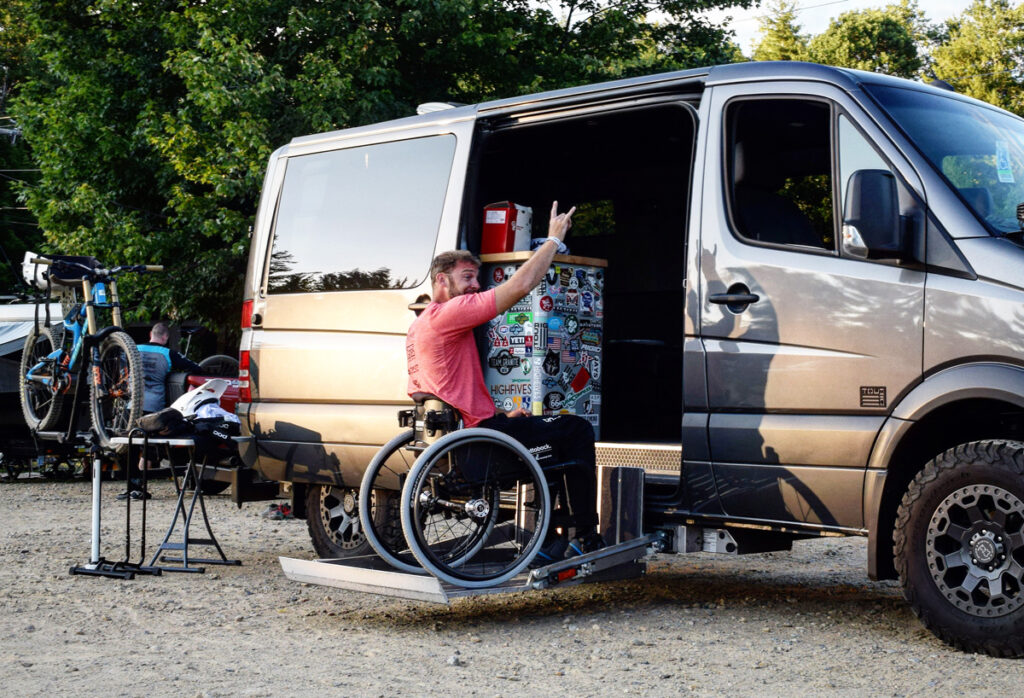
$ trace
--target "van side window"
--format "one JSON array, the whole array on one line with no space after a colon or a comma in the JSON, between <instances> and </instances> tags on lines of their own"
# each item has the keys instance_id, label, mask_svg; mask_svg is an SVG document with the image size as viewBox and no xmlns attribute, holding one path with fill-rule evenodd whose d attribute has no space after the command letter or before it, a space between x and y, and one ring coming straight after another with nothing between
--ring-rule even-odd
<instances>
[{"instance_id":1,"label":"van side window","mask_svg":"<svg viewBox=\"0 0 1024 698\"><path fill-rule=\"evenodd\" d=\"M835 241L830 132L831 110L826 102L798 99L745 99L733 102L726 111L727 155L731 213L737 234L748 240L772 244L801 246L829 250L835 250Z\"/></svg>"},{"instance_id":2,"label":"van side window","mask_svg":"<svg viewBox=\"0 0 1024 698\"><path fill-rule=\"evenodd\" d=\"M436 239L455 148L455 136L443 135L290 157L276 214L267 290L270 294L416 287L426 278Z\"/></svg>"},{"instance_id":3,"label":"van side window","mask_svg":"<svg viewBox=\"0 0 1024 698\"><path fill-rule=\"evenodd\" d=\"M846 193L850 178L857 170L883 170L891 172L891 168L882 158L871 144L845 115L840 115L837 120L838 124L840 195L840 203L843 208L844 219L846 212Z\"/></svg>"}]
</instances>

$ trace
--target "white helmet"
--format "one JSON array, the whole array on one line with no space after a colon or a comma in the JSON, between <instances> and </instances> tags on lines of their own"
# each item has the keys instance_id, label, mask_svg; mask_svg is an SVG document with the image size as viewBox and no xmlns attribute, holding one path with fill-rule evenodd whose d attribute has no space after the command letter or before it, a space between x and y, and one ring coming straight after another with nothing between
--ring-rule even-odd
<instances>
[{"instance_id":1,"label":"white helmet","mask_svg":"<svg viewBox=\"0 0 1024 698\"><path fill-rule=\"evenodd\" d=\"M176 409L187 419L194 418L199 407L206 404L219 402L221 397L229 386L229 381L221 378L216 378L207 381L197 388L182 395L171 404L172 408Z\"/></svg>"}]
</instances>

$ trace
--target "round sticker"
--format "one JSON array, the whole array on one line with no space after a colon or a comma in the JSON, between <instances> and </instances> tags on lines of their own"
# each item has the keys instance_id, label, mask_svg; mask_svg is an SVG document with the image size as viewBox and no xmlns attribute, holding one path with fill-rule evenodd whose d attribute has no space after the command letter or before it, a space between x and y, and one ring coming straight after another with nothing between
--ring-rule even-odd
<instances>
[{"instance_id":1,"label":"round sticker","mask_svg":"<svg viewBox=\"0 0 1024 698\"><path fill-rule=\"evenodd\" d=\"M562 328L563 322L561 317L556 316L549 319L548 324L549 330L552 332L558 332Z\"/></svg>"},{"instance_id":2,"label":"round sticker","mask_svg":"<svg viewBox=\"0 0 1024 698\"><path fill-rule=\"evenodd\" d=\"M496 283L500 283L504 280L505 276L504 269L500 267L496 267L493 271L493 278Z\"/></svg>"},{"instance_id":3,"label":"round sticker","mask_svg":"<svg viewBox=\"0 0 1024 698\"><path fill-rule=\"evenodd\" d=\"M541 310L547 312L553 309L553 301L550 297L545 295L541 298L539 302L539 306Z\"/></svg>"}]
</instances>

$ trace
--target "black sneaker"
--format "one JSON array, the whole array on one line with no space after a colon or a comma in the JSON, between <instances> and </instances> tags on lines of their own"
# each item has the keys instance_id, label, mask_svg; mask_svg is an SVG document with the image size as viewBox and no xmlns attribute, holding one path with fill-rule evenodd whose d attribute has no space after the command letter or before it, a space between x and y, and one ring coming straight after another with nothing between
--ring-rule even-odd
<instances>
[{"instance_id":1,"label":"black sneaker","mask_svg":"<svg viewBox=\"0 0 1024 698\"><path fill-rule=\"evenodd\" d=\"M566 550L568 543L566 539L560 536L556 536L548 540L541 546L533 560L530 564L530 569L542 567L565 558Z\"/></svg>"},{"instance_id":2,"label":"black sneaker","mask_svg":"<svg viewBox=\"0 0 1024 698\"><path fill-rule=\"evenodd\" d=\"M132 490L129 492L123 492L117 495L115 499L123 501L130 497L133 500L151 499L152 495L147 491L136 490Z\"/></svg>"},{"instance_id":3,"label":"black sneaker","mask_svg":"<svg viewBox=\"0 0 1024 698\"><path fill-rule=\"evenodd\" d=\"M591 532L582 536L578 536L569 542L566 557L572 557L595 551L608 546L601 535L595 532Z\"/></svg>"}]
</instances>

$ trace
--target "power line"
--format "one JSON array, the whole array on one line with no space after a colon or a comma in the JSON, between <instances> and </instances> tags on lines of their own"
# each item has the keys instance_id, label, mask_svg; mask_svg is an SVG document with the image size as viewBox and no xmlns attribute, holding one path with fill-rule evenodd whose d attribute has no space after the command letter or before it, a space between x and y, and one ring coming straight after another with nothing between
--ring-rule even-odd
<instances>
[{"instance_id":1,"label":"power line","mask_svg":"<svg viewBox=\"0 0 1024 698\"><path fill-rule=\"evenodd\" d=\"M844 4L850 1L848 0L830 0L832 1L817 4L804 6L795 8L793 13L799 13L804 11L832 5ZM733 19L732 23L744 22L757 20L758 21L769 17L771 15L765 14L760 15L754 15L738 19Z\"/></svg>"}]
</instances>

